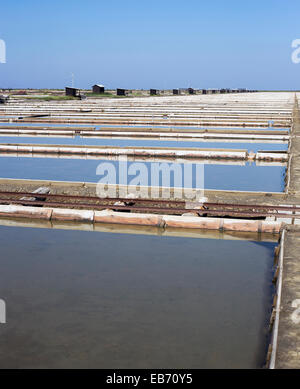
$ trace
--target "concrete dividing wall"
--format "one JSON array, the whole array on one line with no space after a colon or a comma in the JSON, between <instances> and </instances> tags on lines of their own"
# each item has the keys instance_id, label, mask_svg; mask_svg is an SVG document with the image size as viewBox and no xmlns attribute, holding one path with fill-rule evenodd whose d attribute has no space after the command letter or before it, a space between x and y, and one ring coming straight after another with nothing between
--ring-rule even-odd
<instances>
[{"instance_id":1,"label":"concrete dividing wall","mask_svg":"<svg viewBox=\"0 0 300 389\"><path fill-rule=\"evenodd\" d=\"M288 159L287 153L283 151L260 151L256 153L250 153L246 150L230 149L216 149L194 148L174 148L170 147L166 148L154 147L149 148L145 147L124 147L102 146L81 146L34 144L0 144L0 153L18 153L23 154L28 153L33 154L37 153L40 154L81 155L101 156L105 155L112 156L121 156L149 158L158 157L165 158L206 159L212 159L255 160L278 161L286 162Z\"/></svg>"},{"instance_id":2,"label":"concrete dividing wall","mask_svg":"<svg viewBox=\"0 0 300 389\"><path fill-rule=\"evenodd\" d=\"M300 270L299 258L300 246L300 226L286 226L281 239L280 245L275 253L276 270L274 280L276 287L276 291L273 303L273 310L271 320L272 337L267 360L268 367L271 369L300 369L300 276L299 278Z\"/></svg>"},{"instance_id":3,"label":"concrete dividing wall","mask_svg":"<svg viewBox=\"0 0 300 389\"><path fill-rule=\"evenodd\" d=\"M0 205L0 217L6 218L10 217L15 218L22 218L48 220L65 221L87 223L101 223L148 226L166 228L202 229L228 231L236 231L278 234L283 226L282 222L254 220L243 220L216 218L185 216L176 216L149 214L116 212L111 210L95 211L85 210L54 208L45 208L15 205Z\"/></svg>"},{"instance_id":4,"label":"concrete dividing wall","mask_svg":"<svg viewBox=\"0 0 300 389\"><path fill-rule=\"evenodd\" d=\"M267 362L268 367L272 369L300 369L300 264L299 260L300 246L300 227L292 224L295 222L292 221L286 226L282 235L280 245L275 253L276 268L274 280L276 287L276 293L274 299L271 320L272 338L268 353ZM285 203L293 203L300 206L300 175L299 171L300 163L300 115L298 101L299 100L295 99L293 118L293 126L292 126L288 152L289 158L286 179L286 187L285 192L286 196Z\"/></svg>"},{"instance_id":5,"label":"concrete dividing wall","mask_svg":"<svg viewBox=\"0 0 300 389\"><path fill-rule=\"evenodd\" d=\"M153 139L176 140L180 139L185 140L227 140L238 140L243 141L247 140L266 141L289 141L289 131L274 131L270 130L265 132L260 130L238 130L230 129L226 130L204 129L198 129L195 131L178 130L162 128L158 129L141 128L131 129L133 128L111 129L102 129L99 131L92 130L87 130L80 128L76 129L68 128L57 129L56 127L48 128L43 128L35 126L29 127L17 127L11 126L7 128L0 126L0 135L15 136L37 136L68 137L80 134L81 137L92 138L132 138Z\"/></svg>"},{"instance_id":6,"label":"concrete dividing wall","mask_svg":"<svg viewBox=\"0 0 300 389\"><path fill-rule=\"evenodd\" d=\"M101 223L84 223L76 222L76 223L53 220L10 218L0 218L0 226L15 227L42 228L83 231L92 232L101 232L123 234L146 235L173 237L200 239L206 239L239 240L243 240L265 242L277 242L278 238L278 234L243 232L227 231L174 228L163 228L148 226Z\"/></svg>"}]
</instances>

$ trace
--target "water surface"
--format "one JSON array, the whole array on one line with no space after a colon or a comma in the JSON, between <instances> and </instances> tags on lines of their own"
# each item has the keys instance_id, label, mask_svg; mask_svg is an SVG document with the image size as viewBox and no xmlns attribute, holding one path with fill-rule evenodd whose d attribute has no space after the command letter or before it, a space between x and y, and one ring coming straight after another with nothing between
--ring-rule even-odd
<instances>
[{"instance_id":1,"label":"water surface","mask_svg":"<svg viewBox=\"0 0 300 389\"><path fill-rule=\"evenodd\" d=\"M108 168L114 170L116 179L114 181L114 174L106 180L113 184L126 182L120 180L120 166L124 166L124 162L101 160L83 159L52 158L22 157L0 157L0 178L33 179L66 181L97 182L105 176L104 170ZM284 189L284 179L286 167L282 166L257 166L253 163L246 162L241 165L221 164L208 164L204 165L204 185L206 189L257 191L282 192ZM196 163L188 162L186 164L180 163L176 164L182 174L181 184L177 184L173 174L170 175L170 179L167 183L163 183L161 175L159 184L153 183L153 175L151 175L151 165L159 164L159 162L135 162L139 165L132 165L133 162L128 161L128 169L132 166L146 169L141 185L145 185L162 186L175 186L184 187L184 173L186 165L192 165L191 182L188 187L199 187L196 183ZM103 171L102 175L97 175L96 170L98 166L106 167ZM126 183L130 184L136 175L128 174ZM169 162L165 162L169 166L173 165Z\"/></svg>"},{"instance_id":2,"label":"water surface","mask_svg":"<svg viewBox=\"0 0 300 389\"><path fill-rule=\"evenodd\" d=\"M126 129L135 128L163 129L167 129L174 130L179 129L201 130L209 128L210 129L227 129L228 131L233 130L247 130L251 131L256 130L269 131L280 131L285 130L289 131L291 129L288 127L281 128L265 127L241 127L243 126L235 127L226 127L204 126L170 126L166 120L166 125L109 125L99 125L80 123L49 123L45 122L37 123L28 123L24 122L16 123L0 123L0 128L8 128L8 126L16 126L20 127L24 126L51 127L93 127L97 130L106 130L118 128ZM0 116L0 118L7 118L9 119L17 116Z\"/></svg>"},{"instance_id":3,"label":"water surface","mask_svg":"<svg viewBox=\"0 0 300 389\"><path fill-rule=\"evenodd\" d=\"M0 368L253 368L262 367L265 359L272 294L272 268L274 243L181 238L28 228L0 226L1 255L0 260L0 298L5 300L7 308L7 324L0 325Z\"/></svg>"},{"instance_id":4,"label":"water surface","mask_svg":"<svg viewBox=\"0 0 300 389\"><path fill-rule=\"evenodd\" d=\"M173 141L167 140L154 140L144 139L140 140L134 139L99 138L83 138L78 136L66 138L60 137L43 137L35 136L31 137L11 136L0 136L0 143L44 144L67 145L95 145L127 147L133 146L142 147L165 147L188 148L210 148L233 149L245 149L249 151L257 152L259 150L287 150L288 146L287 142L270 143L262 142L242 142L238 141L224 142L218 142L203 140L184 141L178 140Z\"/></svg>"}]
</instances>

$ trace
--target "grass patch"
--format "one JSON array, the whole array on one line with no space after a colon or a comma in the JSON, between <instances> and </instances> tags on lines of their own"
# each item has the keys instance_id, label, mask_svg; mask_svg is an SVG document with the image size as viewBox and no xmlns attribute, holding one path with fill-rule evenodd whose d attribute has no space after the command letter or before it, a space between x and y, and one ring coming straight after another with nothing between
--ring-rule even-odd
<instances>
[{"instance_id":1,"label":"grass patch","mask_svg":"<svg viewBox=\"0 0 300 389\"><path fill-rule=\"evenodd\" d=\"M98 98L117 98L132 97L127 95L123 96L119 96L115 94L108 92L103 92L105 93L98 94L91 92L84 92L84 93L87 97Z\"/></svg>"},{"instance_id":2,"label":"grass patch","mask_svg":"<svg viewBox=\"0 0 300 389\"><path fill-rule=\"evenodd\" d=\"M71 100L75 100L79 99L72 96L64 96L66 95L58 96L30 96L26 95L28 96L20 96L20 97L28 99L36 100L47 101L58 101Z\"/></svg>"},{"instance_id":3,"label":"grass patch","mask_svg":"<svg viewBox=\"0 0 300 389\"><path fill-rule=\"evenodd\" d=\"M108 92L101 93L99 94L91 92L85 92L85 95L88 97L102 98L107 97L120 97Z\"/></svg>"}]
</instances>

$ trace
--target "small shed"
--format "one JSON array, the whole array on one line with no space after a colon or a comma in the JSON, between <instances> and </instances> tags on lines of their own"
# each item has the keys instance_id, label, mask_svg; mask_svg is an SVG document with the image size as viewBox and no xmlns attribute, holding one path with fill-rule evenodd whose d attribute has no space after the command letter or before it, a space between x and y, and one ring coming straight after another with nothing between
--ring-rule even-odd
<instances>
[{"instance_id":1,"label":"small shed","mask_svg":"<svg viewBox=\"0 0 300 389\"><path fill-rule=\"evenodd\" d=\"M105 88L104 86L99 84L94 84L96 85L93 85L92 89L93 93L97 94L101 94L105 92Z\"/></svg>"},{"instance_id":2,"label":"small shed","mask_svg":"<svg viewBox=\"0 0 300 389\"><path fill-rule=\"evenodd\" d=\"M192 88L188 88L188 94L192 95L193 93L194 95L194 89Z\"/></svg>"},{"instance_id":3,"label":"small shed","mask_svg":"<svg viewBox=\"0 0 300 389\"><path fill-rule=\"evenodd\" d=\"M158 90L156 89L150 89L150 95L158 95Z\"/></svg>"},{"instance_id":4,"label":"small shed","mask_svg":"<svg viewBox=\"0 0 300 389\"><path fill-rule=\"evenodd\" d=\"M7 95L0 95L0 104L6 104L8 102L9 98L9 96Z\"/></svg>"},{"instance_id":5,"label":"small shed","mask_svg":"<svg viewBox=\"0 0 300 389\"><path fill-rule=\"evenodd\" d=\"M65 95L68 96L76 97L80 97L80 90L76 88L70 87L66 87L65 90Z\"/></svg>"},{"instance_id":6,"label":"small shed","mask_svg":"<svg viewBox=\"0 0 300 389\"><path fill-rule=\"evenodd\" d=\"M178 89L173 89L173 95L179 95L180 94L180 90Z\"/></svg>"},{"instance_id":7,"label":"small shed","mask_svg":"<svg viewBox=\"0 0 300 389\"><path fill-rule=\"evenodd\" d=\"M127 91L125 90L127 89L117 88L116 92L117 90L117 96L125 96Z\"/></svg>"}]
</instances>

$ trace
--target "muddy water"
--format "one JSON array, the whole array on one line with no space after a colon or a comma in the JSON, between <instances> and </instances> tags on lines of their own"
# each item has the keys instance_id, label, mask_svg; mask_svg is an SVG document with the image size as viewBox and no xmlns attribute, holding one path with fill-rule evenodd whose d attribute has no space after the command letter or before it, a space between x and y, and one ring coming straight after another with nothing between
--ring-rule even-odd
<instances>
[{"instance_id":1,"label":"muddy water","mask_svg":"<svg viewBox=\"0 0 300 389\"><path fill-rule=\"evenodd\" d=\"M274 243L182 238L26 228L0 226L1 255L0 260L0 298L5 299L7 310L7 324L0 324L0 368L251 368L262 367L265 358L272 293L272 268Z\"/></svg>"},{"instance_id":2,"label":"muddy water","mask_svg":"<svg viewBox=\"0 0 300 389\"><path fill-rule=\"evenodd\" d=\"M89 182L97 182L103 177L96 174L96 170L99 165L104 163L107 165L101 165L112 167L116 173L116 183L107 178L111 184L126 182L119 179L121 164L117 161L109 161L85 159L46 158L20 157L0 157L0 178L34 179ZM219 165L207 164L204 167L204 185L206 189L258 191L283 192L284 188L284 184L285 166L259 166L246 162L239 165L223 164ZM151 185L151 165L159 163L157 162L139 162L138 168L146 167L148 177L143 174L144 179L140 185ZM193 164L192 171L190 175L193 187L203 188L196 183L196 164ZM183 179L181 185L174 184L174 177L171 175L170 183L163 184L161 180L159 185L164 186L179 186L183 187ZM191 163L184 164L180 163L179 166L184 178L184 172L185 166ZM128 175L127 182L130 184L135 175ZM128 170L132 163L128 162ZM155 187L158 184L152 183Z\"/></svg>"}]
</instances>

